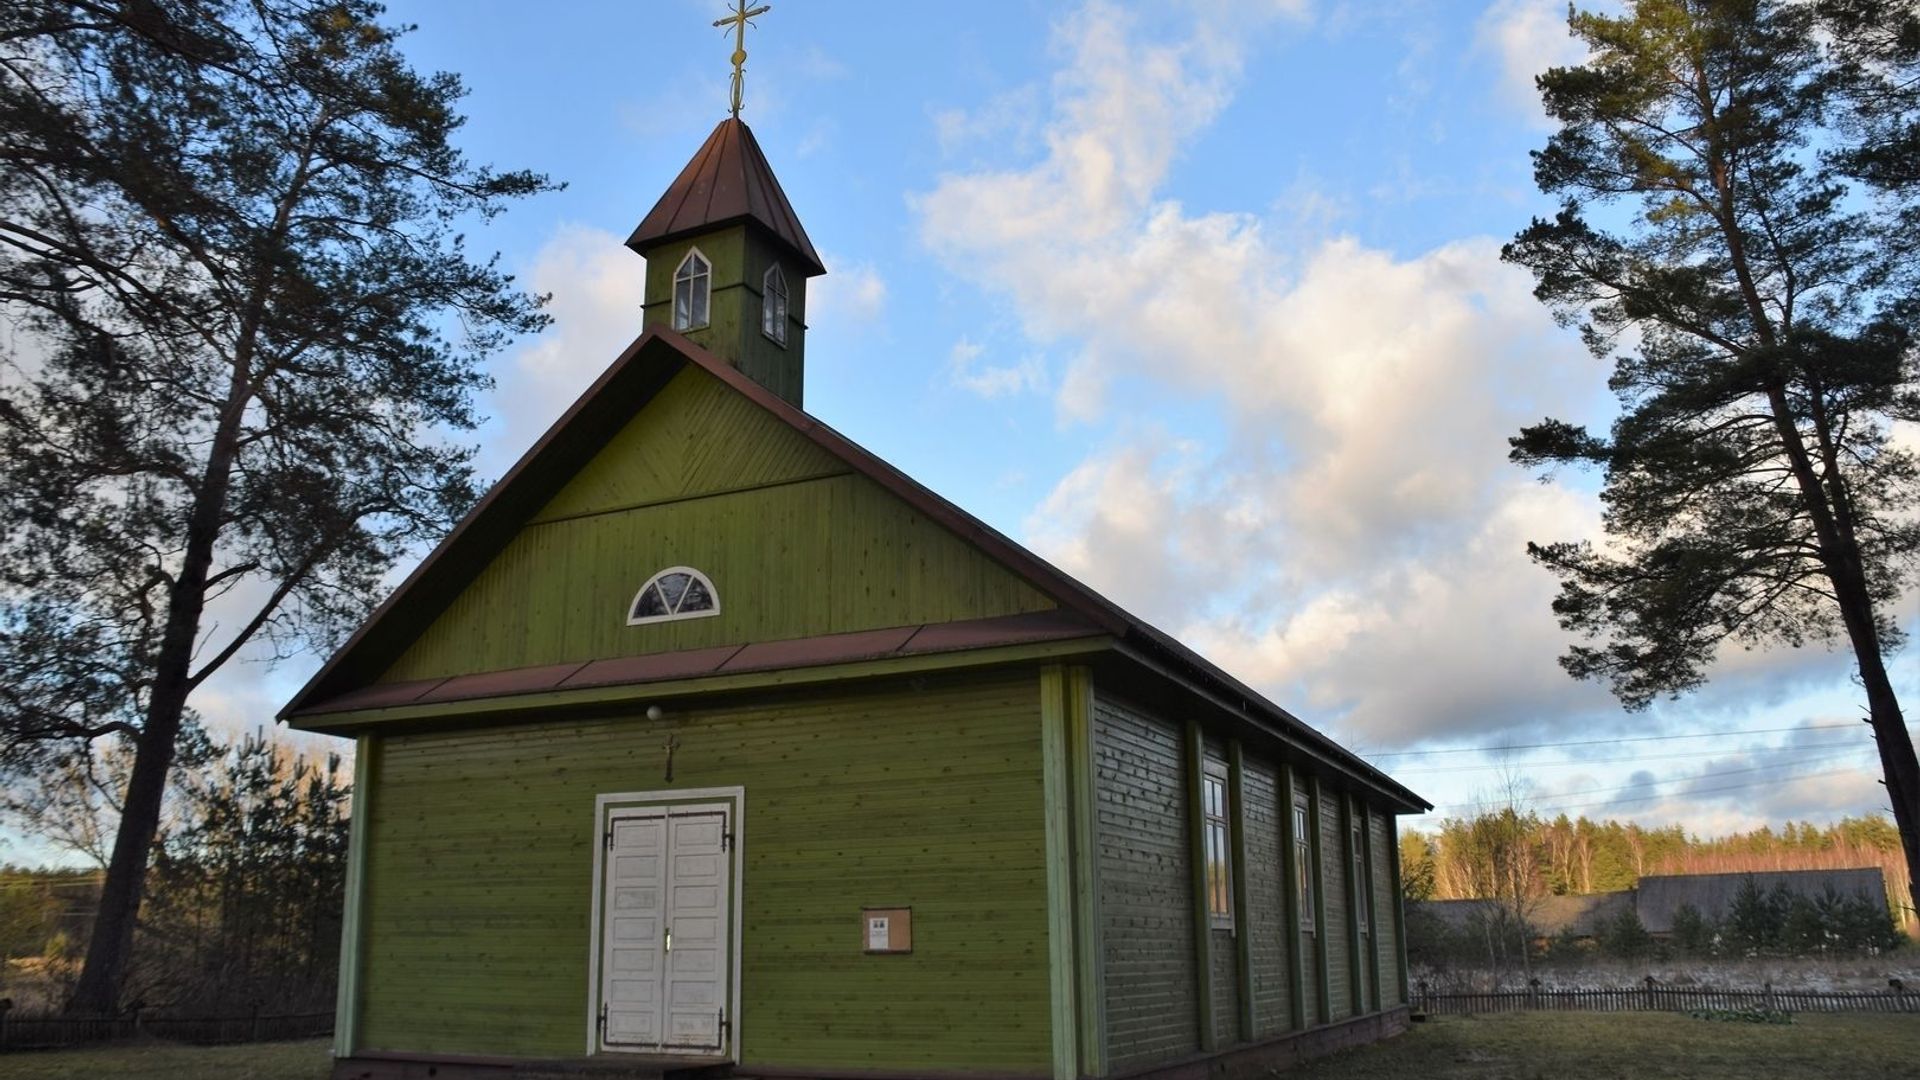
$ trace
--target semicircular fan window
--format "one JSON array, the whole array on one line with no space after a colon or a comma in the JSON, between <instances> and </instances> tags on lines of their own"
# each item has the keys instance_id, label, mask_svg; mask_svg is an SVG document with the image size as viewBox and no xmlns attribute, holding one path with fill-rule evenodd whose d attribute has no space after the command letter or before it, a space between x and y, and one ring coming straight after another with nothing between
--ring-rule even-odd
<instances>
[{"instance_id":1,"label":"semicircular fan window","mask_svg":"<svg viewBox=\"0 0 1920 1080\"><path fill-rule=\"evenodd\" d=\"M630 607L628 625L717 615L720 609L717 591L708 577L698 570L683 566L665 569L653 575L637 593Z\"/></svg>"}]
</instances>

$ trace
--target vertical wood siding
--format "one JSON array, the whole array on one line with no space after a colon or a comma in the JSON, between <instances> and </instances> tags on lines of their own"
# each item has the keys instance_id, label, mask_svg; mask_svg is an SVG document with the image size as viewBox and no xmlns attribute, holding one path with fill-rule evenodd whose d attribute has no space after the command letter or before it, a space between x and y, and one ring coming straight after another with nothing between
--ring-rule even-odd
<instances>
[{"instance_id":1,"label":"vertical wood siding","mask_svg":"<svg viewBox=\"0 0 1920 1080\"><path fill-rule=\"evenodd\" d=\"M1379 939L1377 976L1381 1002L1387 1007L1407 1000L1399 978L1399 955L1402 945L1398 938L1393 916L1400 900L1394 893L1391 860L1393 856L1394 817L1369 808L1368 817L1372 836L1374 875L1374 923Z\"/></svg>"},{"instance_id":2,"label":"vertical wood siding","mask_svg":"<svg viewBox=\"0 0 1920 1080\"><path fill-rule=\"evenodd\" d=\"M558 490L532 521L543 522L850 472L847 465L705 371L690 366L668 382L647 405L616 434L600 452Z\"/></svg>"},{"instance_id":3,"label":"vertical wood siding","mask_svg":"<svg viewBox=\"0 0 1920 1080\"><path fill-rule=\"evenodd\" d=\"M1278 1034L1290 1027L1286 947L1287 936L1283 889L1287 886L1280 854L1281 837L1276 799L1274 766L1250 755L1246 759L1244 788L1250 906L1242 932L1252 935L1254 1016L1256 1036Z\"/></svg>"},{"instance_id":4,"label":"vertical wood siding","mask_svg":"<svg viewBox=\"0 0 1920 1080\"><path fill-rule=\"evenodd\" d=\"M828 470L822 452L698 368L686 369L517 536L381 678L398 681L1050 609L1053 602L984 554L862 476ZM625 618L634 594L652 573L672 565L694 565L713 578L722 610L713 617L628 627Z\"/></svg>"},{"instance_id":5,"label":"vertical wood siding","mask_svg":"<svg viewBox=\"0 0 1920 1080\"><path fill-rule=\"evenodd\" d=\"M1341 797L1323 783L1320 822L1324 914L1320 924L1324 933L1329 973L1329 1020L1352 1015L1347 882L1349 877L1347 858L1348 839L1343 828L1344 818L1340 811Z\"/></svg>"},{"instance_id":6,"label":"vertical wood siding","mask_svg":"<svg viewBox=\"0 0 1920 1080\"><path fill-rule=\"evenodd\" d=\"M1188 1054L1198 1049L1197 987L1192 932L1193 900L1191 896L1181 730L1100 695L1095 705L1096 841L1098 845L1109 1070L1117 1071Z\"/></svg>"},{"instance_id":7,"label":"vertical wood siding","mask_svg":"<svg viewBox=\"0 0 1920 1080\"><path fill-rule=\"evenodd\" d=\"M741 1035L743 1065L1046 1072L1050 1046L1040 729L1033 671L799 695L768 703L671 713L658 723L633 714L386 737L381 744L366 903L365 1003L361 1047L374 1050L573 1057L583 1052L587 1020L595 793L745 786ZM909 906L914 912L914 953L896 956L863 956L857 916L863 906ZM675 743L673 782L663 776L667 739Z\"/></svg>"}]
</instances>

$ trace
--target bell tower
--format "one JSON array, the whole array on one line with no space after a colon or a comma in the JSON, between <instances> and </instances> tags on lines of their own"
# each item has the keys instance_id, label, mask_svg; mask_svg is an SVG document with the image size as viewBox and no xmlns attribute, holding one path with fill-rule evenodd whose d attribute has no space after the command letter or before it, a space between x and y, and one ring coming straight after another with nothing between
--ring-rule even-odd
<instances>
[{"instance_id":1,"label":"bell tower","mask_svg":"<svg viewBox=\"0 0 1920 1080\"><path fill-rule=\"evenodd\" d=\"M647 259L643 326L674 328L799 408L803 403L806 292L808 280L826 272L749 127L736 116L723 119L625 243Z\"/></svg>"}]
</instances>

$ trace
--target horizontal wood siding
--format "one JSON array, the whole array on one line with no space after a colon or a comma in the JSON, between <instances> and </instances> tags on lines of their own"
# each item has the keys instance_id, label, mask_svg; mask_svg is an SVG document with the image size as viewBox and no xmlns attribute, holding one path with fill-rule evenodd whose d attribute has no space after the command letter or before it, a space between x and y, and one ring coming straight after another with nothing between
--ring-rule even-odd
<instances>
[{"instance_id":1,"label":"horizontal wood siding","mask_svg":"<svg viewBox=\"0 0 1920 1080\"><path fill-rule=\"evenodd\" d=\"M1389 1004L1406 1002L1405 990L1399 980L1399 954L1403 944L1399 941L1393 916L1400 899L1394 895L1392 866L1394 818L1390 815L1369 808L1369 826L1372 831L1375 931L1379 936L1378 982L1382 1002Z\"/></svg>"},{"instance_id":2,"label":"horizontal wood siding","mask_svg":"<svg viewBox=\"0 0 1920 1080\"><path fill-rule=\"evenodd\" d=\"M1274 767L1248 754L1244 782L1248 887L1251 907L1241 932L1252 935L1254 1019L1257 1037L1284 1032L1290 1025L1286 963L1286 933L1283 889L1286 885L1280 853L1281 837L1277 812Z\"/></svg>"},{"instance_id":3,"label":"horizontal wood siding","mask_svg":"<svg viewBox=\"0 0 1920 1080\"><path fill-rule=\"evenodd\" d=\"M780 702L671 713L656 723L636 713L384 738L373 816L367 899L363 1049L570 1057L584 1052L587 1028L595 794L743 785L745 792L742 1048L744 1065L894 1070L1045 1071L1050 1059L1047 927L1037 677L1029 672L795 696ZM915 951L901 956L863 956L858 919L862 906L912 907ZM663 779L668 739L673 741L673 781Z\"/></svg>"},{"instance_id":4,"label":"horizontal wood siding","mask_svg":"<svg viewBox=\"0 0 1920 1080\"><path fill-rule=\"evenodd\" d=\"M1311 1027L1326 1022L1322 1012L1319 988L1318 950L1318 937L1315 931L1302 931L1298 936L1300 964L1302 968L1302 986L1305 999L1303 1013L1305 1025Z\"/></svg>"},{"instance_id":5,"label":"horizontal wood siding","mask_svg":"<svg viewBox=\"0 0 1920 1080\"><path fill-rule=\"evenodd\" d=\"M1226 1046L1242 1041L1239 1026L1237 975L1237 949L1233 932L1217 929L1212 932L1211 962L1215 1036L1217 1045Z\"/></svg>"},{"instance_id":6,"label":"horizontal wood siding","mask_svg":"<svg viewBox=\"0 0 1920 1080\"><path fill-rule=\"evenodd\" d=\"M1325 937L1329 975L1329 1019L1342 1019L1352 1014L1347 881L1349 876L1347 864L1347 838L1343 830L1339 795L1323 786L1320 821L1324 916L1321 923Z\"/></svg>"},{"instance_id":7,"label":"horizontal wood siding","mask_svg":"<svg viewBox=\"0 0 1920 1080\"><path fill-rule=\"evenodd\" d=\"M527 526L380 678L392 682L1044 610L1054 602L978 550L866 478L856 475L701 369L687 368ZM695 566L713 579L721 612L711 617L628 626L627 613L639 587L657 570L676 565Z\"/></svg>"},{"instance_id":8,"label":"horizontal wood siding","mask_svg":"<svg viewBox=\"0 0 1920 1080\"><path fill-rule=\"evenodd\" d=\"M1109 1071L1119 1071L1188 1054L1198 1049L1197 975L1195 966L1181 730L1103 696L1097 698L1094 723L1096 843L1098 847Z\"/></svg>"}]
</instances>

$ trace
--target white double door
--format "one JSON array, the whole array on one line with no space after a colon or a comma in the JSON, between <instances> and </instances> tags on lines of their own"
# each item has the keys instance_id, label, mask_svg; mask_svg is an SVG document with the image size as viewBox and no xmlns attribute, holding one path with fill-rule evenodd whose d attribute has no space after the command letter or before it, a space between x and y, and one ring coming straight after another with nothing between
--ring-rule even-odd
<instances>
[{"instance_id":1,"label":"white double door","mask_svg":"<svg viewBox=\"0 0 1920 1080\"><path fill-rule=\"evenodd\" d=\"M609 814L603 899L600 1048L606 1050L720 1055L725 1051L730 1024L728 986L731 970L730 911L731 807L724 803L617 809Z\"/></svg>"}]
</instances>

